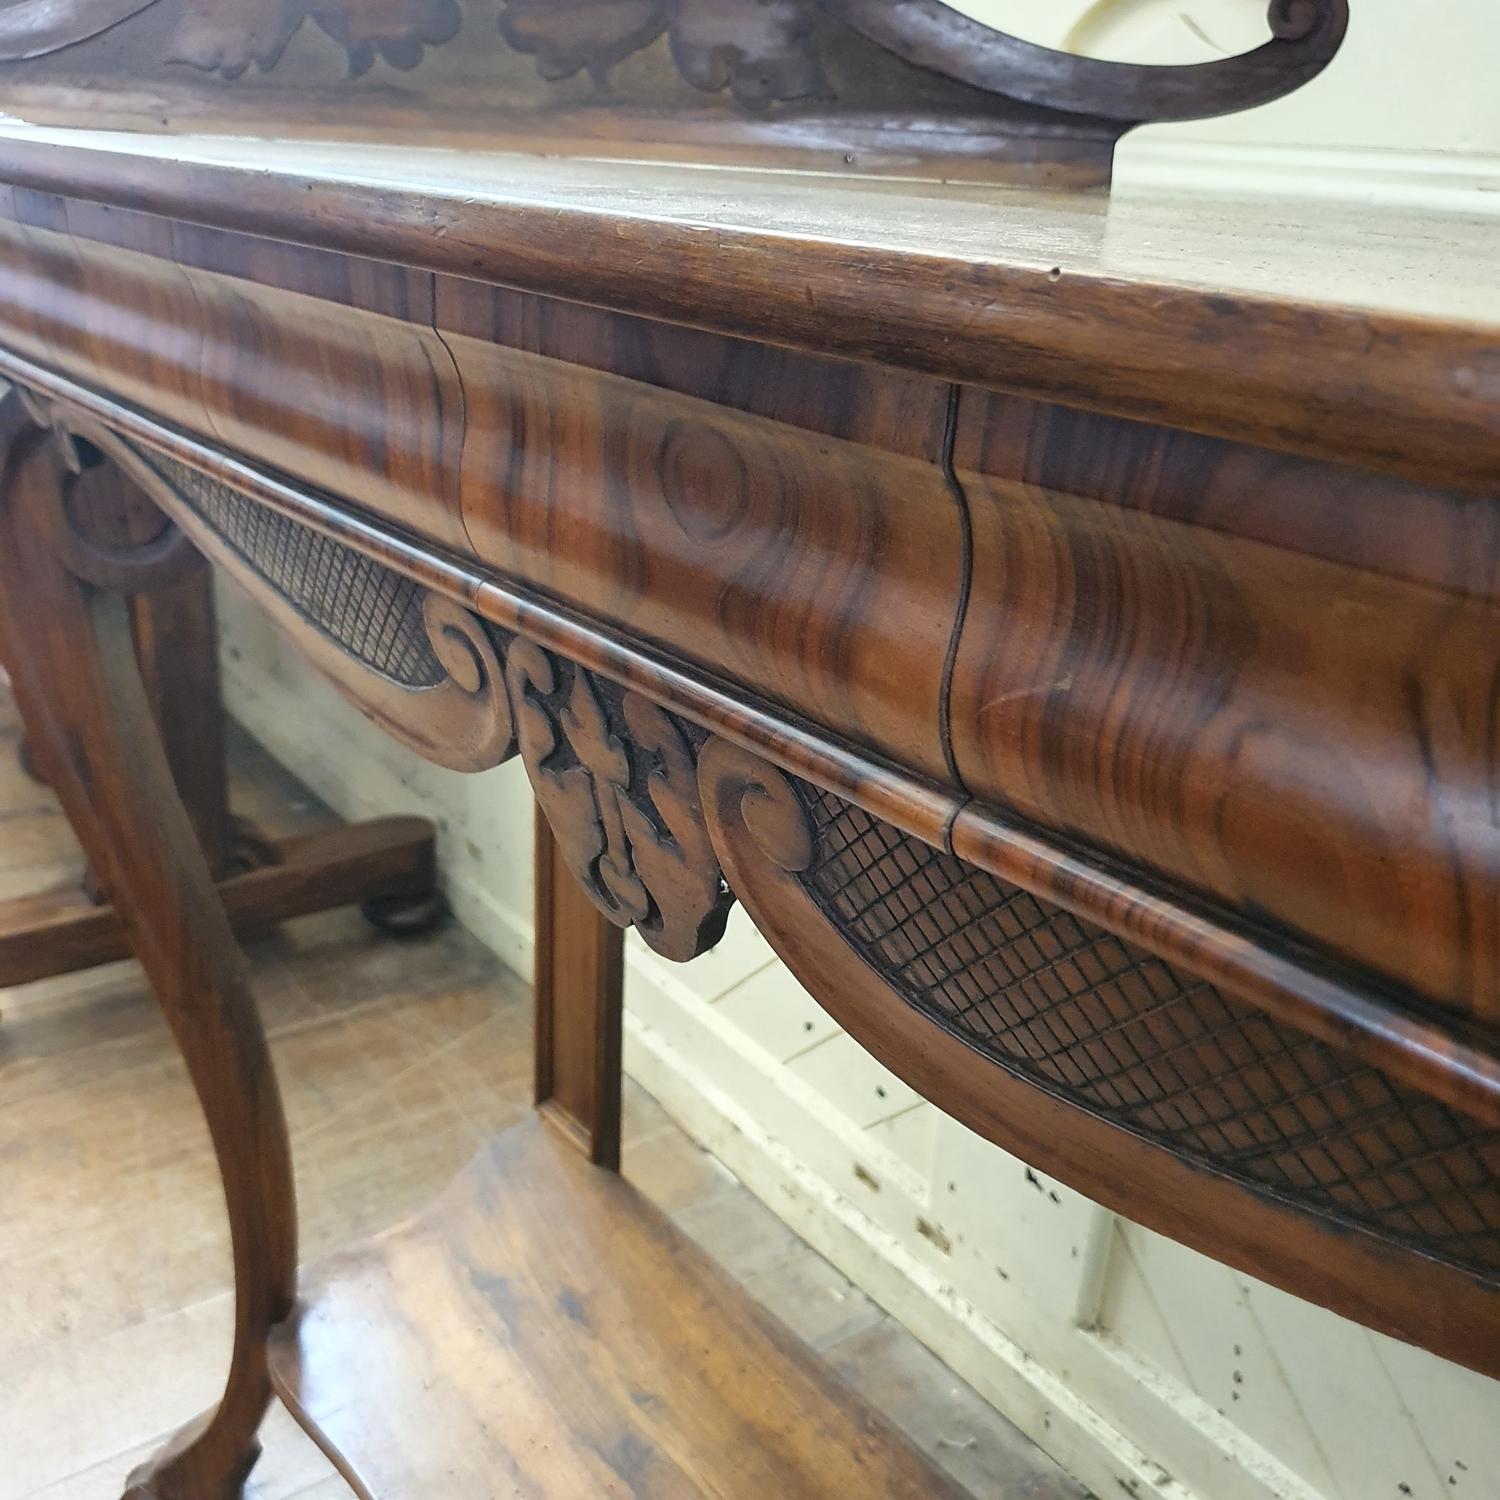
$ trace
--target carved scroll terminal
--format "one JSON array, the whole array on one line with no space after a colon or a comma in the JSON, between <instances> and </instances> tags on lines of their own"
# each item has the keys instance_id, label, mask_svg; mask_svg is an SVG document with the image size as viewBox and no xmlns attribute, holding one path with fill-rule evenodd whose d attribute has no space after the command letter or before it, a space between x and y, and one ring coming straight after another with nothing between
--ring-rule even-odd
<instances>
[{"instance_id":1,"label":"carved scroll terminal","mask_svg":"<svg viewBox=\"0 0 1500 1500\"><path fill-rule=\"evenodd\" d=\"M506 669L519 745L535 792L572 873L603 912L619 925L634 925L653 949L674 960L687 960L719 941L732 902L710 843L698 795L695 748L683 725L663 709L519 638L508 651Z\"/></svg>"}]
</instances>

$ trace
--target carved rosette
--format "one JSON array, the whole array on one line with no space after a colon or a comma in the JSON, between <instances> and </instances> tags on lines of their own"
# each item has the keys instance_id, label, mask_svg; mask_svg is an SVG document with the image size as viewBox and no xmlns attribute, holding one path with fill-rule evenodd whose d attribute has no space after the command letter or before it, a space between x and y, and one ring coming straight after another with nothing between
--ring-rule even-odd
<instances>
[{"instance_id":1,"label":"carved rosette","mask_svg":"<svg viewBox=\"0 0 1500 1500\"><path fill-rule=\"evenodd\" d=\"M572 873L600 909L619 925L634 925L649 945L668 958L685 961L712 946L722 935L732 901L710 841L698 794L695 742L686 726L655 704L523 639L516 639L507 652L506 671L520 749L536 795Z\"/></svg>"}]
</instances>

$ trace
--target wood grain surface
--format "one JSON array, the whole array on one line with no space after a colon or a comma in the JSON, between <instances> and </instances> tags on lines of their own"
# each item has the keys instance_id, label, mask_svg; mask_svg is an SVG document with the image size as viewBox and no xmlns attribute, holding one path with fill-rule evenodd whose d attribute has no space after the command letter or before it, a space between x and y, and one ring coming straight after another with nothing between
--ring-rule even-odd
<instances>
[{"instance_id":1,"label":"wood grain surface","mask_svg":"<svg viewBox=\"0 0 1500 1500\"><path fill-rule=\"evenodd\" d=\"M1328 951L1489 1022L1500 1021L1500 832L1493 801L1496 744L1500 741L1500 609L1485 571L1496 555L1484 531L1492 516L1469 520L1460 501L1429 493L1395 532L1379 532L1380 520L1398 520L1389 501L1367 520L1346 513L1364 498L1342 476L1243 450L1209 455L1169 489L1203 508L1190 514L1130 502L1132 482L1149 491L1171 439L1146 429L1072 451L1074 464L1097 464L1084 493L1040 486L1012 460L1005 403L979 398L961 414L955 461L972 522L974 586L957 655L950 706L956 771L973 796L1086 845L1128 854L1173 882L1314 940ZM1336 553L1315 507L1343 500L1345 545ZM1216 489L1254 496L1253 524L1240 528ZM1413 554L1389 569L1379 565L1395 534L1414 538ZM1444 551L1427 518L1456 540L1475 524L1477 549Z\"/></svg>"},{"instance_id":2,"label":"wood grain surface","mask_svg":"<svg viewBox=\"0 0 1500 1500\"><path fill-rule=\"evenodd\" d=\"M236 1270L235 1340L225 1392L215 1408L183 1429L130 1480L130 1500L232 1500L259 1451L254 1436L270 1398L265 1341L270 1325L284 1317L292 1299L296 1262L295 1200L284 1115L261 1024L246 986L235 942L200 846L176 792L138 672L126 603L118 593L97 589L68 571L48 542L49 530L78 522L67 513L64 450L49 433L30 424L14 391L3 405L6 448L0 495L0 643L27 725L47 746L44 764L90 861L110 891L197 1089L222 1174Z\"/></svg>"},{"instance_id":3,"label":"wood grain surface","mask_svg":"<svg viewBox=\"0 0 1500 1500\"><path fill-rule=\"evenodd\" d=\"M1115 1127L1098 1113L1070 1107L1015 1069L997 1067L972 1038L936 1024L854 949L799 878L815 859L815 832L802 801L781 771L723 741L711 740L700 761L704 805L727 878L781 958L831 1015L893 1073L988 1139L1109 1207L1216 1258L1363 1322L1491 1375L1500 1374L1500 1305L1494 1277L1439 1264L1339 1218L1304 1213L1135 1134ZM1232 1040L1193 1047L1167 1022L1160 1045L1216 1098L1212 1070L1244 1061ZM931 951L924 968L941 970L945 951L935 911L915 919ZM1102 1032L1107 1067L1099 1063L1081 1076L1119 1077L1124 1068ZM1287 1107L1307 1077L1283 1063L1277 1069L1288 1082ZM982 940L952 935L945 950L972 954ZM1008 959L997 951L993 971L1003 975ZM1129 1098L1137 1084L1126 1080L1119 1092ZM1217 1096L1226 1121L1237 1113ZM870 883L883 895L892 888L877 879ZM914 904L920 908L923 886L916 882Z\"/></svg>"},{"instance_id":4,"label":"wood grain surface","mask_svg":"<svg viewBox=\"0 0 1500 1500\"><path fill-rule=\"evenodd\" d=\"M731 1497L746 1495L937 1497L958 1492L760 1311L629 1185L591 1166L538 1121L498 1136L422 1219L323 1269L299 1318L279 1333L272 1353L277 1389L362 1497L446 1494L457 1500L487 1500L500 1474L509 1487L542 1497L661 1495Z\"/></svg>"},{"instance_id":5,"label":"wood grain surface","mask_svg":"<svg viewBox=\"0 0 1500 1500\"><path fill-rule=\"evenodd\" d=\"M1493 401L1499 311L1493 226L1486 216L1420 216L1302 202L1203 204L949 186L940 190L783 174L692 171L491 154L286 141L238 143L14 127L0 131L0 180L25 187L463 276L709 329L954 379L1492 494L1500 465ZM1214 379L1180 378L1206 349Z\"/></svg>"}]
</instances>

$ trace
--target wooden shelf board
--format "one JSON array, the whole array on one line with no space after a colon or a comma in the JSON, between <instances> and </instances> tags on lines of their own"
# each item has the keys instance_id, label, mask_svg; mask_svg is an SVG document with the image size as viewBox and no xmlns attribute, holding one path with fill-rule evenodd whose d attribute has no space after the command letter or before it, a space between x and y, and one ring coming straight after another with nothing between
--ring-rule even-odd
<instances>
[{"instance_id":1,"label":"wooden shelf board","mask_svg":"<svg viewBox=\"0 0 1500 1500\"><path fill-rule=\"evenodd\" d=\"M362 1496L398 1500L442 1494L445 1500L483 1500L513 1494L552 1500L613 1496L797 1496L801 1500L956 1496L959 1492L629 1184L589 1163L535 1116L493 1140L423 1216L316 1272L301 1314L277 1333L271 1361L278 1394Z\"/></svg>"}]
</instances>

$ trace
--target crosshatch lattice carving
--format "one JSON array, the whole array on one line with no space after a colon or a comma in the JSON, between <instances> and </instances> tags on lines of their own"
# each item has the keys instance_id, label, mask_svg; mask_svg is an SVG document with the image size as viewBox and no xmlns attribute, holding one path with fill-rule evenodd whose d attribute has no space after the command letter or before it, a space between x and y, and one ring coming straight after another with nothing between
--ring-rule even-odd
<instances>
[{"instance_id":1,"label":"crosshatch lattice carving","mask_svg":"<svg viewBox=\"0 0 1500 1500\"><path fill-rule=\"evenodd\" d=\"M141 454L203 520L261 577L314 626L338 642L356 661L413 690L436 686L448 676L433 648L424 618L425 589L412 580L335 541L243 495L218 480L163 454Z\"/></svg>"},{"instance_id":2,"label":"crosshatch lattice carving","mask_svg":"<svg viewBox=\"0 0 1500 1500\"><path fill-rule=\"evenodd\" d=\"M798 783L815 832L815 856L800 880L843 937L908 1002L1018 1075L1120 1126L1297 1206L1355 1222L1437 1259L1493 1278L1500 1277L1500 1135L1294 1029L1288 1028L1056 906L940 852L829 793Z\"/></svg>"}]
</instances>

